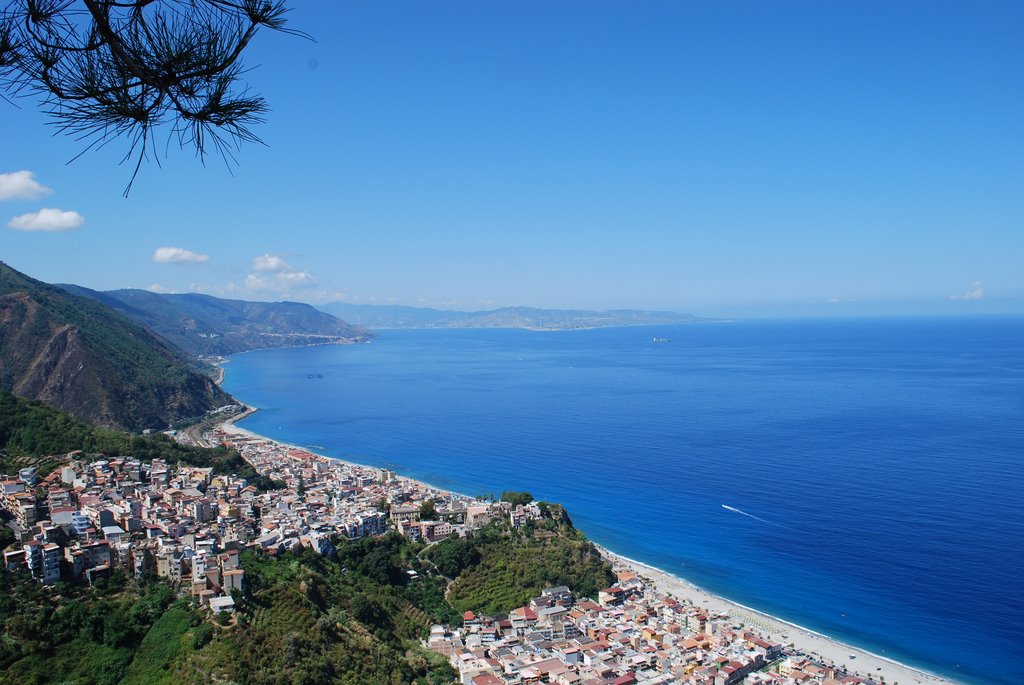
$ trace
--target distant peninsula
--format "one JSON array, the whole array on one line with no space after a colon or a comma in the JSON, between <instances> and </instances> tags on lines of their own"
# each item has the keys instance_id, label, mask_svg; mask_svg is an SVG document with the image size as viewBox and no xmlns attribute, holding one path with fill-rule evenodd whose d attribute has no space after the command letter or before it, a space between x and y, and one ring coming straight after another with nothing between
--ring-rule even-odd
<instances>
[{"instance_id":1,"label":"distant peninsula","mask_svg":"<svg viewBox=\"0 0 1024 685\"><path fill-rule=\"evenodd\" d=\"M508 307L472 312L392 305L371 305L335 302L317 306L320 310L337 316L352 324L370 329L503 328L519 328L535 330L565 330L631 326L702 323L720 322L724 320L698 317L691 314L662 311L623 309L597 311L550 309L526 307Z\"/></svg>"},{"instance_id":2,"label":"distant peninsula","mask_svg":"<svg viewBox=\"0 0 1024 685\"><path fill-rule=\"evenodd\" d=\"M90 298L146 326L162 338L193 356L210 356L227 355L257 349L366 342L375 336L367 330L350 324L307 304L295 302L258 302L224 299L197 293L175 294L160 294L138 289L124 289L101 292L75 285L58 284L72 294Z\"/></svg>"}]
</instances>

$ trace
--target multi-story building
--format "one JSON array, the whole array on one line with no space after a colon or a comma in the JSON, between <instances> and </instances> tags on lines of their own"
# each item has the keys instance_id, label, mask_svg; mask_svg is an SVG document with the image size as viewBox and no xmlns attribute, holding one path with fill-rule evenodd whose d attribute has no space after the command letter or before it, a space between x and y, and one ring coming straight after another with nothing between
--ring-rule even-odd
<instances>
[{"instance_id":1,"label":"multi-story building","mask_svg":"<svg viewBox=\"0 0 1024 685\"><path fill-rule=\"evenodd\" d=\"M60 572L61 548L54 543L48 543L38 540L32 540L24 543L25 562L31 575L41 583L49 585L58 582L60 578Z\"/></svg>"},{"instance_id":2,"label":"multi-story building","mask_svg":"<svg viewBox=\"0 0 1024 685\"><path fill-rule=\"evenodd\" d=\"M45 543L42 548L42 571L40 581L44 584L50 585L58 582L61 577L61 547L54 543Z\"/></svg>"}]
</instances>

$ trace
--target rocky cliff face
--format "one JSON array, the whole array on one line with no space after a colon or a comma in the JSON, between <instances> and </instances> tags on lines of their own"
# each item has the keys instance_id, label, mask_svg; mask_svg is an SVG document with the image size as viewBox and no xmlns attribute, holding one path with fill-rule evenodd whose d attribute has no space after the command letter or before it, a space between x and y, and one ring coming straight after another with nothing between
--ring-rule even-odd
<instances>
[{"instance_id":1,"label":"rocky cliff face","mask_svg":"<svg viewBox=\"0 0 1024 685\"><path fill-rule=\"evenodd\" d=\"M76 418L97 425L130 430L161 429L178 420L196 416L233 401L202 369L138 324L91 299L74 296L61 289L29 278L0 262L0 386L22 397L37 399L64 410Z\"/></svg>"}]
</instances>

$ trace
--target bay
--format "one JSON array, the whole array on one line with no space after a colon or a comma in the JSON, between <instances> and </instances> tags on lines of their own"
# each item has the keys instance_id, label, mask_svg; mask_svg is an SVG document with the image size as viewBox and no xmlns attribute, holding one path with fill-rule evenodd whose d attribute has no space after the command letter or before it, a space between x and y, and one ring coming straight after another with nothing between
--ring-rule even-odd
<instances>
[{"instance_id":1,"label":"bay","mask_svg":"<svg viewBox=\"0 0 1024 685\"><path fill-rule=\"evenodd\" d=\"M376 465L470 495L527 489L537 498L566 504L578 527L612 550L669 571L725 597L898 660L970 683L1018 683L1024 676L1018 657L1024 610L1017 582L1024 523L1024 319L1019 316L749 322L573 331L467 330L384 331L372 344L259 351L233 356L226 368L225 389L260 411L241 424L249 430L331 456Z\"/></svg>"}]
</instances>

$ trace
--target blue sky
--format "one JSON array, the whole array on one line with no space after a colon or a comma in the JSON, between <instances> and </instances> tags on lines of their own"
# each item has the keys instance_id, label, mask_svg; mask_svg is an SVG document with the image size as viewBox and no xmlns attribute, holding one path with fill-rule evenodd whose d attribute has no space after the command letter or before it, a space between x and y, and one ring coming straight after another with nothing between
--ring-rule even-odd
<instances>
[{"instance_id":1,"label":"blue sky","mask_svg":"<svg viewBox=\"0 0 1024 685\"><path fill-rule=\"evenodd\" d=\"M1024 3L979 1L675 2L580 0L373 2L294 2L291 24L317 40L262 33L249 51L249 84L271 102L269 120L256 131L267 145L244 147L232 171L216 159L202 164L173 146L143 169L128 199L120 197L132 169L118 163L127 146L119 141L68 164L84 144L58 135L31 101L0 102L4 138L0 162L0 259L37 278L103 289L134 287L252 299L387 303L472 309L502 306L663 308L709 315L1024 312ZM32 214L44 208L63 211L33 222ZM38 225L68 227L59 231L26 230ZM30 192L32 180L51 191Z\"/></svg>"}]
</instances>

